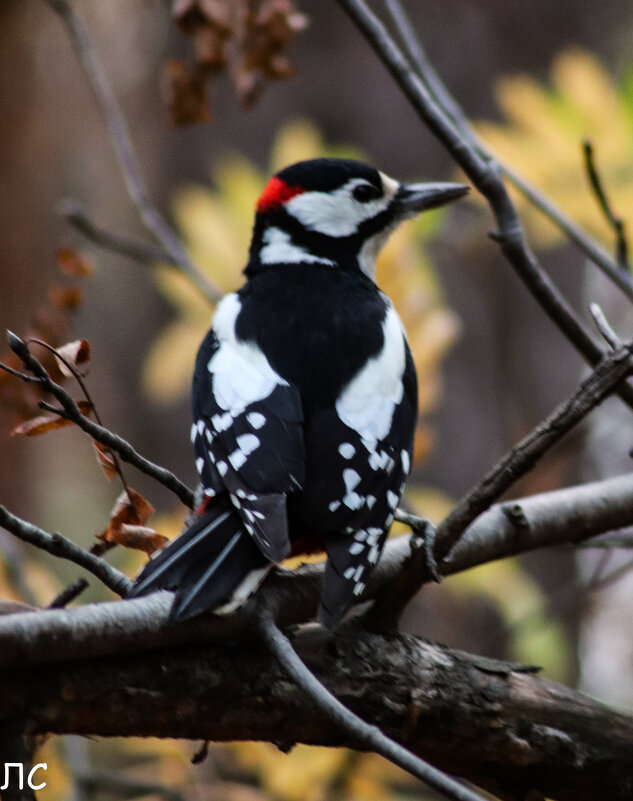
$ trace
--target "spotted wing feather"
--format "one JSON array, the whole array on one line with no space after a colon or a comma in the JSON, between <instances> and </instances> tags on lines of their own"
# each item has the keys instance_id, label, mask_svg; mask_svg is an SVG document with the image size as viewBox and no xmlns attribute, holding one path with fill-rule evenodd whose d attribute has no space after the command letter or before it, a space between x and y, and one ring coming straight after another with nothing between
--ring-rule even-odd
<instances>
[{"instance_id":1,"label":"spotted wing feather","mask_svg":"<svg viewBox=\"0 0 633 801\"><path fill-rule=\"evenodd\" d=\"M402 399L395 407L388 435L371 446L353 430L340 421L332 420L335 440L339 440L337 468L330 472L330 478L321 482L319 503L327 502L325 506L331 510L334 531L327 538L327 550L328 560L324 579L319 617L324 624L331 627L337 623L356 597L362 594L369 573L379 559L405 485L411 462L417 406L417 389L412 359L407 347Z\"/></svg>"}]
</instances>

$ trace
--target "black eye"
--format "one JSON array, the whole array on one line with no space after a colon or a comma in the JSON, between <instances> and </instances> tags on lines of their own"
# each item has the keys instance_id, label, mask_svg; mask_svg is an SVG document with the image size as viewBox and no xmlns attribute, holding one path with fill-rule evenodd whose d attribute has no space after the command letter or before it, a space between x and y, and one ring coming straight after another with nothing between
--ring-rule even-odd
<instances>
[{"instance_id":1,"label":"black eye","mask_svg":"<svg viewBox=\"0 0 633 801\"><path fill-rule=\"evenodd\" d=\"M363 203L376 199L382 196L382 191L375 186L367 183L356 185L352 192L353 198L357 201Z\"/></svg>"}]
</instances>

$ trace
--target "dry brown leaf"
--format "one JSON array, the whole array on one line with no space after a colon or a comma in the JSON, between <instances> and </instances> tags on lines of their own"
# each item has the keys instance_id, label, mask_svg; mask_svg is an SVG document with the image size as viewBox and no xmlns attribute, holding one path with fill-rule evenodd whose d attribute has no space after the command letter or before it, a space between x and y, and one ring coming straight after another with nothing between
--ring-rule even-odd
<instances>
[{"instance_id":1,"label":"dry brown leaf","mask_svg":"<svg viewBox=\"0 0 633 801\"><path fill-rule=\"evenodd\" d=\"M107 539L109 541L130 549L140 550L150 555L161 548L168 542L168 538L157 533L154 529L150 527L128 524L123 524L115 530L110 530Z\"/></svg>"},{"instance_id":2,"label":"dry brown leaf","mask_svg":"<svg viewBox=\"0 0 633 801\"><path fill-rule=\"evenodd\" d=\"M118 474L115 462L112 456L112 451L107 447L96 441L93 442L96 453L98 462L109 481L112 481Z\"/></svg>"},{"instance_id":3,"label":"dry brown leaf","mask_svg":"<svg viewBox=\"0 0 633 801\"><path fill-rule=\"evenodd\" d=\"M73 311L77 309L81 303L82 297L82 293L80 288L76 286L66 287L59 285L53 285L49 290L48 297L50 305L56 308L66 311Z\"/></svg>"},{"instance_id":4,"label":"dry brown leaf","mask_svg":"<svg viewBox=\"0 0 633 801\"><path fill-rule=\"evenodd\" d=\"M75 425L74 421L52 414L37 415L37 416L24 421L15 426L10 432L10 436L15 437L25 437L38 436L60 428ZM83 415L88 415L91 411L91 405L85 401L78 401L78 406Z\"/></svg>"},{"instance_id":5,"label":"dry brown leaf","mask_svg":"<svg viewBox=\"0 0 633 801\"><path fill-rule=\"evenodd\" d=\"M57 251L56 257L57 263L61 272L66 275L74 277L87 277L92 275L94 271L93 263L88 254L80 252L68 246L64 246Z\"/></svg>"},{"instance_id":6,"label":"dry brown leaf","mask_svg":"<svg viewBox=\"0 0 633 801\"><path fill-rule=\"evenodd\" d=\"M293 73L293 68L290 62L281 55L296 33L304 29L307 23L306 17L295 11L291 0L264 0L257 11L251 9L246 18L246 33L244 45L244 65L247 70L261 70L266 77L273 79L287 77Z\"/></svg>"},{"instance_id":7,"label":"dry brown leaf","mask_svg":"<svg viewBox=\"0 0 633 801\"><path fill-rule=\"evenodd\" d=\"M236 0L175 0L172 9L172 14L176 22L186 33L190 33L203 26L214 29L218 36L229 37L232 33L232 17L229 3Z\"/></svg>"},{"instance_id":8,"label":"dry brown leaf","mask_svg":"<svg viewBox=\"0 0 633 801\"><path fill-rule=\"evenodd\" d=\"M307 18L295 10L292 0L174 0L171 13L179 27L192 39L194 54L193 63L171 62L166 65L168 106L173 124L178 125L207 121L210 115L202 110L207 101L212 78L215 74L228 70L241 103L246 107L251 107L262 93L267 80L288 78L294 74L294 66L283 53L294 36L306 26Z\"/></svg>"},{"instance_id":9,"label":"dry brown leaf","mask_svg":"<svg viewBox=\"0 0 633 801\"><path fill-rule=\"evenodd\" d=\"M165 88L166 102L172 125L177 126L187 125L209 121L211 117L208 102L208 81L196 68L183 61L173 60L165 63Z\"/></svg>"},{"instance_id":10,"label":"dry brown leaf","mask_svg":"<svg viewBox=\"0 0 633 801\"><path fill-rule=\"evenodd\" d=\"M130 488L128 491L124 491L120 494L115 502L111 515L111 519L120 524L127 523L137 525L144 525L154 511L152 504L148 501L138 492Z\"/></svg>"},{"instance_id":11,"label":"dry brown leaf","mask_svg":"<svg viewBox=\"0 0 633 801\"><path fill-rule=\"evenodd\" d=\"M108 528L96 537L103 542L108 542L143 551L150 554L164 545L167 539L145 524L155 509L138 491L131 489L121 493L114 503Z\"/></svg>"},{"instance_id":12,"label":"dry brown leaf","mask_svg":"<svg viewBox=\"0 0 633 801\"><path fill-rule=\"evenodd\" d=\"M80 365L85 364L91 359L91 347L89 341L85 339L70 342L56 349L58 356L57 360L58 366L63 375L70 378L73 374L67 365L67 363L76 368Z\"/></svg>"}]
</instances>

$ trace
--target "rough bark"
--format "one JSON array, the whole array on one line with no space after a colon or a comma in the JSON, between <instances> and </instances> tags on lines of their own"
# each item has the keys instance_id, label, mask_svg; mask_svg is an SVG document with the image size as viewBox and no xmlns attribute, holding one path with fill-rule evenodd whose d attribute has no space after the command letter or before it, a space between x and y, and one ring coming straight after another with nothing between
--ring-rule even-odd
<instances>
[{"instance_id":1,"label":"rough bark","mask_svg":"<svg viewBox=\"0 0 633 801\"><path fill-rule=\"evenodd\" d=\"M405 635L384 635L350 625L334 637L311 625L299 633L294 644L310 668L352 710L413 751L446 771L466 777L504 797L522 797L528 789L562 801L592 801L596 798L630 799L633 793L633 721L558 684L536 677L522 668L458 652ZM351 745L332 722L314 710L300 689L287 680L279 665L247 635L234 644L183 647L140 654L52 664L3 672L0 693L0 721L30 720L31 733L49 732L94 735L178 737L219 741L265 739L286 748L297 742L334 746Z\"/></svg>"}]
</instances>

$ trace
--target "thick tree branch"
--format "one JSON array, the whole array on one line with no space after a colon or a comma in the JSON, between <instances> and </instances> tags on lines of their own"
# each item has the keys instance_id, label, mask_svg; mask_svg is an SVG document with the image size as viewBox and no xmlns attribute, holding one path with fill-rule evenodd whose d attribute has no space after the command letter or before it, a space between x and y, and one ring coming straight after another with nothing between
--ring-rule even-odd
<instances>
[{"instance_id":1,"label":"thick tree branch","mask_svg":"<svg viewBox=\"0 0 633 801\"><path fill-rule=\"evenodd\" d=\"M278 622L283 627L312 620L317 610L323 573L323 565L307 565L292 571L275 571L245 608L230 616L205 615L175 627L167 625L173 595L165 591L137 599L86 605L76 608L0 617L0 666L23 666L125 653L186 643L222 642L234 638L250 625L259 603L279 611ZM479 517L467 530L444 565L445 574L450 575L495 560L543 547L577 543L596 535L627 526L633 522L633 473L614 478L496 505ZM379 563L371 575L361 601L375 599L384 588L394 592L393 581L411 555L412 538L405 536L389 540Z\"/></svg>"},{"instance_id":2,"label":"thick tree branch","mask_svg":"<svg viewBox=\"0 0 633 801\"><path fill-rule=\"evenodd\" d=\"M172 473L166 469L151 462L141 455L126 441L106 428L94 422L84 415L71 396L59 385L53 381L46 370L30 351L27 344L10 331L8 337L10 348L21 360L26 368L31 372L40 383L43 389L53 395L61 405L61 409L48 406L44 407L74 422L94 439L117 453L122 460L130 463L174 492L183 503L190 508L193 506L193 492Z\"/></svg>"},{"instance_id":3,"label":"thick tree branch","mask_svg":"<svg viewBox=\"0 0 633 801\"><path fill-rule=\"evenodd\" d=\"M592 366L597 364L604 355L577 314L550 279L527 244L519 218L501 177L498 165L486 155L481 155L477 147L465 137L461 129L441 107L413 69L382 23L363 0L337 0L347 13L386 67L421 119L447 150L487 200L498 226L494 236L506 258L536 300L559 329ZM618 393L633 409L633 387L623 383L618 389Z\"/></svg>"},{"instance_id":4,"label":"thick tree branch","mask_svg":"<svg viewBox=\"0 0 633 801\"><path fill-rule=\"evenodd\" d=\"M633 791L633 721L555 683L540 679L504 663L478 658L403 635L379 635L353 626L342 629L334 637L313 626L296 637L294 644L302 660L331 691L356 714L441 769L459 774L498 793L522 798L529 787L560 801L587 801L602 798L619 801L630 798ZM272 741L289 748L293 743L357 746L356 740L324 714L268 653L251 639L236 643L162 650L140 655L76 661L3 672L0 687L0 719L28 718L33 731L101 735L180 737L224 741L245 739Z\"/></svg>"},{"instance_id":5,"label":"thick tree branch","mask_svg":"<svg viewBox=\"0 0 633 801\"><path fill-rule=\"evenodd\" d=\"M127 124L91 40L70 4L65 0L45 0L64 22L77 57L83 68L103 114L129 196L135 205L144 223L171 258L209 300L216 301L222 296L221 292L191 261L176 235L150 200L142 178L138 161Z\"/></svg>"},{"instance_id":6,"label":"thick tree branch","mask_svg":"<svg viewBox=\"0 0 633 801\"><path fill-rule=\"evenodd\" d=\"M71 561L87 570L94 575L106 586L122 597L127 597L131 588L131 581L123 574L102 559L83 549L59 533L51 534L9 512L4 506L0 506L0 526L20 539L33 545L55 556Z\"/></svg>"}]
</instances>

